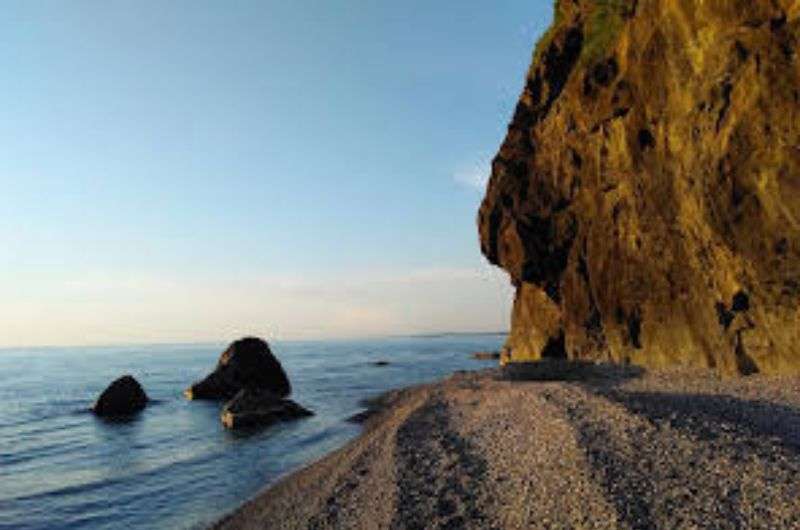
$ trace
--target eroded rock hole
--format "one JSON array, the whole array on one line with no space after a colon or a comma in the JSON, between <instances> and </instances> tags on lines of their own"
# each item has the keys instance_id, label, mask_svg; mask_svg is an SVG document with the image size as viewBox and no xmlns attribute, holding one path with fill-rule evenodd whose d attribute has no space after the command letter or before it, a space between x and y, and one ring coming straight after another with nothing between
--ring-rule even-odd
<instances>
[{"instance_id":1,"label":"eroded rock hole","mask_svg":"<svg viewBox=\"0 0 800 530\"><path fill-rule=\"evenodd\" d=\"M641 336L641 329L642 321L641 316L638 310L635 310L628 318L628 330L630 342L635 349L642 349Z\"/></svg>"},{"instance_id":2,"label":"eroded rock hole","mask_svg":"<svg viewBox=\"0 0 800 530\"><path fill-rule=\"evenodd\" d=\"M735 48L740 61L745 62L748 58L750 53L748 49L744 45L741 41L737 40L735 43Z\"/></svg>"},{"instance_id":3,"label":"eroded rock hole","mask_svg":"<svg viewBox=\"0 0 800 530\"><path fill-rule=\"evenodd\" d=\"M542 352L542 358L547 359L567 359L567 355L565 347L565 335L563 329L558 336L549 339Z\"/></svg>"},{"instance_id":4,"label":"eroded rock hole","mask_svg":"<svg viewBox=\"0 0 800 530\"><path fill-rule=\"evenodd\" d=\"M523 267L522 281L535 284L543 287L554 302L561 303L558 294L561 277L567 265L570 252L577 230L577 223L574 216L568 212L560 214L560 219L555 217L543 217L532 214L526 217L526 222L517 224L517 229L525 247L526 262Z\"/></svg>"},{"instance_id":5,"label":"eroded rock hole","mask_svg":"<svg viewBox=\"0 0 800 530\"><path fill-rule=\"evenodd\" d=\"M544 290L548 297L556 304L561 304L561 299L560 288L559 283L554 281L549 281L545 286Z\"/></svg>"},{"instance_id":6,"label":"eroded rock hole","mask_svg":"<svg viewBox=\"0 0 800 530\"><path fill-rule=\"evenodd\" d=\"M770 27L771 31L775 32L780 30L786 25L787 21L787 17L785 13L782 13L781 16L774 18L770 21Z\"/></svg>"},{"instance_id":7,"label":"eroded rock hole","mask_svg":"<svg viewBox=\"0 0 800 530\"><path fill-rule=\"evenodd\" d=\"M726 330L728 330L738 312L747 312L750 308L750 302L749 295L743 291L739 291L733 297L730 309L722 302L718 302L715 304L715 308L720 325Z\"/></svg>"},{"instance_id":8,"label":"eroded rock hole","mask_svg":"<svg viewBox=\"0 0 800 530\"><path fill-rule=\"evenodd\" d=\"M750 308L750 302L748 294L743 291L739 291L734 295L731 308L733 312L747 312Z\"/></svg>"},{"instance_id":9,"label":"eroded rock hole","mask_svg":"<svg viewBox=\"0 0 800 530\"><path fill-rule=\"evenodd\" d=\"M641 129L638 134L638 140L639 146L642 151L655 147L655 139L652 134L648 129Z\"/></svg>"},{"instance_id":10,"label":"eroded rock hole","mask_svg":"<svg viewBox=\"0 0 800 530\"><path fill-rule=\"evenodd\" d=\"M594 68L592 74L593 81L600 86L607 87L615 80L619 72L618 64L615 58L611 58L606 61L598 64Z\"/></svg>"},{"instance_id":11,"label":"eroded rock hole","mask_svg":"<svg viewBox=\"0 0 800 530\"><path fill-rule=\"evenodd\" d=\"M734 180L731 187L731 204L735 207L741 206L745 199L748 195L748 191L738 182Z\"/></svg>"},{"instance_id":12,"label":"eroded rock hole","mask_svg":"<svg viewBox=\"0 0 800 530\"><path fill-rule=\"evenodd\" d=\"M574 167L577 169L581 169L583 165L583 160L581 156L574 150L570 150L570 157L573 168Z\"/></svg>"},{"instance_id":13,"label":"eroded rock hole","mask_svg":"<svg viewBox=\"0 0 800 530\"><path fill-rule=\"evenodd\" d=\"M621 107L615 109L612 115L614 119L618 119L626 117L629 113L631 108L627 107Z\"/></svg>"},{"instance_id":14,"label":"eroded rock hole","mask_svg":"<svg viewBox=\"0 0 800 530\"><path fill-rule=\"evenodd\" d=\"M715 303L715 308L717 315L719 324L726 330L729 328L735 316L735 314L727 309L724 303L720 302Z\"/></svg>"}]
</instances>

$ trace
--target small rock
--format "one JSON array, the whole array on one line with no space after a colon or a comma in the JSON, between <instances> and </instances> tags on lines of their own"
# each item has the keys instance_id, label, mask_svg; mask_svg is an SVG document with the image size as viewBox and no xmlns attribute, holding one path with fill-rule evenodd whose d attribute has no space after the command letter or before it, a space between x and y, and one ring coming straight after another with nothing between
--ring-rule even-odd
<instances>
[{"instance_id":1,"label":"small rock","mask_svg":"<svg viewBox=\"0 0 800 530\"><path fill-rule=\"evenodd\" d=\"M481 351L473 353L473 358L479 360L500 360L500 352L486 351Z\"/></svg>"},{"instance_id":2,"label":"small rock","mask_svg":"<svg viewBox=\"0 0 800 530\"><path fill-rule=\"evenodd\" d=\"M96 415L105 417L114 416L125 416L133 414L140 411L146 407L148 401L148 397L141 386L136 379L129 375L125 375L112 382L101 394L91 409Z\"/></svg>"},{"instance_id":3,"label":"small rock","mask_svg":"<svg viewBox=\"0 0 800 530\"><path fill-rule=\"evenodd\" d=\"M268 391L251 388L245 388L238 392L235 397L225 404L221 413L221 421L226 428L233 429L249 427L267 426L280 421L286 421L310 416L314 414L292 400L282 398Z\"/></svg>"},{"instance_id":4,"label":"small rock","mask_svg":"<svg viewBox=\"0 0 800 530\"><path fill-rule=\"evenodd\" d=\"M381 360L371 362L372 366L378 367L382 367L389 366L391 363L389 361Z\"/></svg>"},{"instance_id":5,"label":"small rock","mask_svg":"<svg viewBox=\"0 0 800 530\"><path fill-rule=\"evenodd\" d=\"M360 424L364 424L369 419L376 414L377 411L371 409L367 409L348 417L346 421L349 423Z\"/></svg>"}]
</instances>

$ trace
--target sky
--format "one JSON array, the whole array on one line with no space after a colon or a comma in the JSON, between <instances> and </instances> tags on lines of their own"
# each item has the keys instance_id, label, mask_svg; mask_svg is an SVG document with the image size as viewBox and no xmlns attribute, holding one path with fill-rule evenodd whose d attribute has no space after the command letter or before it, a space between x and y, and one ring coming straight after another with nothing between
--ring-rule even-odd
<instances>
[{"instance_id":1,"label":"sky","mask_svg":"<svg viewBox=\"0 0 800 530\"><path fill-rule=\"evenodd\" d=\"M480 254L475 219L493 156L503 138L523 83L534 44L552 17L550 0L353 1L57 0L7 0L0 25L0 346L226 341L247 334L287 340L508 329L512 291L505 273L489 266Z\"/></svg>"}]
</instances>

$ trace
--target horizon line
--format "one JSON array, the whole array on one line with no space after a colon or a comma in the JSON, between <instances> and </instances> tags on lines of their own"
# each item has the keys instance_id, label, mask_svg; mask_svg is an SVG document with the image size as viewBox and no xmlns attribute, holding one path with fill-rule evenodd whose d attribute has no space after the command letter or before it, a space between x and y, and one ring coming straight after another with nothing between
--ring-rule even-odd
<instances>
[{"instance_id":1,"label":"horizon line","mask_svg":"<svg viewBox=\"0 0 800 530\"><path fill-rule=\"evenodd\" d=\"M271 339L265 339L268 343L337 342L406 338L434 338L450 336L508 335L509 331L493 330L485 331L451 331L371 335L344 337L312 338L304 339L300 338L284 339L275 338ZM74 344L17 345L0 346L0 353L12 350L19 350L83 348L97 349L108 348L121 348L167 346L224 346L238 339L231 340L207 341L180 341L108 343ZM255 336L245 334L241 337Z\"/></svg>"}]
</instances>

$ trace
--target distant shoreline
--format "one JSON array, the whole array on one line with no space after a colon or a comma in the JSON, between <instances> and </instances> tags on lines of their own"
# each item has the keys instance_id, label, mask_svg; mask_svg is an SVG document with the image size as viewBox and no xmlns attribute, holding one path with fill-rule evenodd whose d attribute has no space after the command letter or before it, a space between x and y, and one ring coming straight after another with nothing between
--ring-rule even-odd
<instances>
[{"instance_id":1,"label":"distant shoreline","mask_svg":"<svg viewBox=\"0 0 800 530\"><path fill-rule=\"evenodd\" d=\"M432 333L412 334L390 335L385 338L441 338L451 336L461 337L482 336L504 336L509 334L509 331L489 331L485 332L452 332Z\"/></svg>"}]
</instances>

